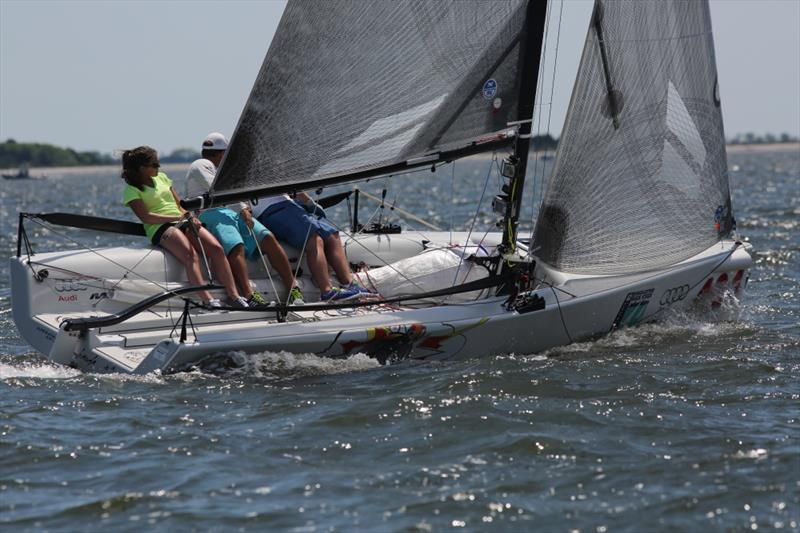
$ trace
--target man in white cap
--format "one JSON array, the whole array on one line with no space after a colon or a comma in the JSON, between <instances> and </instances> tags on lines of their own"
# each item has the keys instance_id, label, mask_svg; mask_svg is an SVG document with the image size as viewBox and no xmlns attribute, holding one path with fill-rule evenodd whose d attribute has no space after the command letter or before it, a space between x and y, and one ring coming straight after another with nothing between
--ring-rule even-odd
<instances>
[{"instance_id":1,"label":"man in white cap","mask_svg":"<svg viewBox=\"0 0 800 533\"><path fill-rule=\"evenodd\" d=\"M273 234L258 221L253 218L250 208L245 202L225 207L209 209L201 212L198 218L219 241L223 246L241 294L248 298L248 303L255 306L267 304L262 294L251 289L247 263L247 259L257 259L259 247L277 271L285 286L290 289L287 301L289 305L303 304L303 296L296 282L286 254ZM228 146L228 139L222 133L212 132L202 142L201 158L194 161L189 168L186 181L186 198L195 197L207 192L212 183L219 165Z\"/></svg>"}]
</instances>

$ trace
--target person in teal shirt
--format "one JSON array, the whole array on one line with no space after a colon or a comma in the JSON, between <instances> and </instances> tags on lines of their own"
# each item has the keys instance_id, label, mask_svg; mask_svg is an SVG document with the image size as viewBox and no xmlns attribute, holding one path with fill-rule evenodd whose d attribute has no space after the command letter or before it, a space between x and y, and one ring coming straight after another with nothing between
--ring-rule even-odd
<instances>
[{"instance_id":1,"label":"person in teal shirt","mask_svg":"<svg viewBox=\"0 0 800 533\"><path fill-rule=\"evenodd\" d=\"M158 153L147 145L122 152L122 177L127 184L123 193L123 203L131 208L144 225L146 235L154 245L160 246L172 253L185 268L190 282L195 285L207 284L201 272L200 253L204 251L218 280L225 288L232 305L238 307L248 307L247 301L239 294L229 265L221 244L202 225L197 219L180 207L179 198L166 174L159 172ZM205 290L197 292L208 307L221 307L221 302Z\"/></svg>"}]
</instances>

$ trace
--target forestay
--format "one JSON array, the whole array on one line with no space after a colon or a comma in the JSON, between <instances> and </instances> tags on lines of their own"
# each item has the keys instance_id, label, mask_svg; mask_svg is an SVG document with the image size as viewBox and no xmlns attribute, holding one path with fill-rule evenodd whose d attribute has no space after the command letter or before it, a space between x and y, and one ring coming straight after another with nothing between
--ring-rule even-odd
<instances>
[{"instance_id":1,"label":"forestay","mask_svg":"<svg viewBox=\"0 0 800 533\"><path fill-rule=\"evenodd\" d=\"M304 183L318 184L356 173L422 158L431 153L461 148L508 130L508 122L517 119L517 100L520 83L520 41L524 36L527 3L523 0L497 1L371 1L331 0L323 2L300 0L288 4L210 192L212 197L245 192L254 198L281 189L302 188Z\"/></svg>"},{"instance_id":2,"label":"forestay","mask_svg":"<svg viewBox=\"0 0 800 533\"><path fill-rule=\"evenodd\" d=\"M596 2L554 168L544 197L535 234L536 255L561 271L588 274L615 274L649 270L677 262L702 251L730 232L732 223L725 147L709 11L706 1Z\"/></svg>"}]
</instances>

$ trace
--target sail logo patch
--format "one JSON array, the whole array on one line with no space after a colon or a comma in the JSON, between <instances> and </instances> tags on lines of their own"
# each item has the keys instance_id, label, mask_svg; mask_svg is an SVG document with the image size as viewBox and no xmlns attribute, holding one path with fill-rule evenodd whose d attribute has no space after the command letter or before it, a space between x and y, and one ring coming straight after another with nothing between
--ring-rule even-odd
<instances>
[{"instance_id":1,"label":"sail logo patch","mask_svg":"<svg viewBox=\"0 0 800 533\"><path fill-rule=\"evenodd\" d=\"M497 83L495 79L488 79L484 84L482 90L482 94L484 99L491 100L496 96L498 87Z\"/></svg>"},{"instance_id":2,"label":"sail logo patch","mask_svg":"<svg viewBox=\"0 0 800 533\"><path fill-rule=\"evenodd\" d=\"M613 322L612 329L615 329L619 327L632 326L636 325L642 318L652 295L655 290L651 288L646 290L633 292L627 294L624 301Z\"/></svg>"}]
</instances>

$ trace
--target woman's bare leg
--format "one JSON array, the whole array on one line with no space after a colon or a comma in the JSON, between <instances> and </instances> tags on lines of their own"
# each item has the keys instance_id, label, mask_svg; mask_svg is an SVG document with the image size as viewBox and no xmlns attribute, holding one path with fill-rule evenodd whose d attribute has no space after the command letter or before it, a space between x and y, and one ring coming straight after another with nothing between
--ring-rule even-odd
<instances>
[{"instance_id":1,"label":"woman's bare leg","mask_svg":"<svg viewBox=\"0 0 800 533\"><path fill-rule=\"evenodd\" d=\"M202 251L192 229L189 230L190 239L197 253L205 252L206 256L211 264L211 269L217 277L219 282L224 286L229 299L234 300L241 297L237 290L235 281L223 249L221 245L215 237L205 228L199 227L197 230L197 236L202 244Z\"/></svg>"},{"instance_id":2,"label":"woman's bare leg","mask_svg":"<svg viewBox=\"0 0 800 533\"><path fill-rule=\"evenodd\" d=\"M206 283L201 272L200 259L194 248L187 237L179 230L174 227L170 227L164 233L159 243L159 245L168 251L183 265L186 270L189 282L194 285L205 285ZM199 291L197 293L204 302L207 302L213 298L208 291Z\"/></svg>"}]
</instances>

